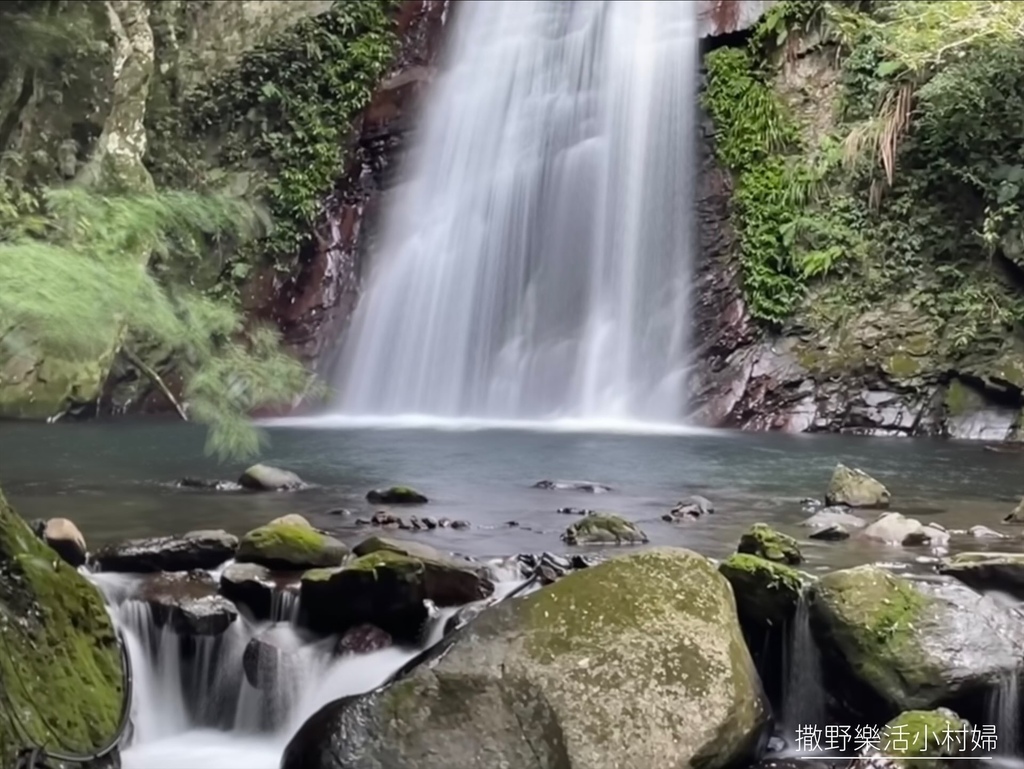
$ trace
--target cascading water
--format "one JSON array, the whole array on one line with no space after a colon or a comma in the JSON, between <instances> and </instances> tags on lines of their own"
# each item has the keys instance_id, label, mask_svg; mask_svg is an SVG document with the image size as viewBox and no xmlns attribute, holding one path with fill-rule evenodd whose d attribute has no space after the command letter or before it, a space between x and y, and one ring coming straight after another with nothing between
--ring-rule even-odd
<instances>
[{"instance_id":1,"label":"cascading water","mask_svg":"<svg viewBox=\"0 0 1024 769\"><path fill-rule=\"evenodd\" d=\"M459 4L448 64L429 100L410 180L396 196L345 344L336 380L336 411L349 417L423 415L448 418L676 422L684 416L693 217L696 88L698 69L698 3L680 1L498 0Z\"/></svg>"},{"instance_id":2,"label":"cascading water","mask_svg":"<svg viewBox=\"0 0 1024 769\"><path fill-rule=\"evenodd\" d=\"M184 637L156 623L149 603L136 599L138 578L130 575L86 573L106 595L114 621L123 633L132 663L134 689L130 746L122 750L123 769L179 769L196 765L209 769L277 769L285 745L306 719L330 701L376 688L422 651L442 639L444 624L455 609L435 610L422 648L391 648L369 653L339 657L334 653L338 638L312 638L295 625L299 601L291 594L280 590L275 597L273 617L266 622L252 622L240 615L226 631L215 637ZM256 636L267 641L275 653L272 666L252 684L246 676L243 658L247 646ZM500 599L523 583L517 572L494 563L495 599Z\"/></svg>"},{"instance_id":3,"label":"cascading water","mask_svg":"<svg viewBox=\"0 0 1024 769\"><path fill-rule=\"evenodd\" d=\"M826 708L820 652L812 632L810 620L810 603L806 589L801 592L790 626L788 642L785 647L781 727L792 735L802 727L817 726L826 723Z\"/></svg>"}]
</instances>

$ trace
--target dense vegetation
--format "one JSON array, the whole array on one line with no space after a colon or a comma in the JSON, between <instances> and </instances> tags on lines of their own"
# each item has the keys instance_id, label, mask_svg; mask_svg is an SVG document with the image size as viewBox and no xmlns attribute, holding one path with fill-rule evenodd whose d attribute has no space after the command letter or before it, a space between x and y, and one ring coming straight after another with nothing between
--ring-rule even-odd
<instances>
[{"instance_id":1,"label":"dense vegetation","mask_svg":"<svg viewBox=\"0 0 1024 769\"><path fill-rule=\"evenodd\" d=\"M1002 345L1024 318L1024 260L1021 207L1024 202L1024 131L1019 120L1024 104L1024 8L1021 4L992 2L820 2L789 0L772 7L744 48L721 48L707 56L708 84L703 101L716 126L718 158L736 173L738 229L746 298L753 314L768 325L807 324L820 328L842 327L869 309L907 303L928 321L944 356L955 358ZM815 55L836 73L834 79L810 83L817 105L789 98L781 71Z\"/></svg>"},{"instance_id":2,"label":"dense vegetation","mask_svg":"<svg viewBox=\"0 0 1024 769\"><path fill-rule=\"evenodd\" d=\"M158 63L144 111L149 140L144 183L125 190L79 173L61 175L54 148L39 145L31 155L4 152L0 173L0 362L63 356L70 360L107 360L117 351L171 398L183 416L210 424L210 450L233 456L255 453L260 439L247 420L254 408L285 403L313 387L303 367L281 351L277 331L245 321L236 289L256 265L270 262L291 270L312 236L322 202L341 174L352 123L386 69L393 53L392 0L370 0L358 3L338 2L329 12L300 22L243 57L237 66L185 91L177 78L175 42L182 39L190 4L168 4L150 13ZM75 82L78 72L110 68L102 30L107 20L97 4L13 2L0 11L0 150L4 150L23 109L55 94L58 103L103 84ZM183 384L178 403L167 384L168 373ZM71 57L89 58L84 67L71 67Z\"/></svg>"}]
</instances>

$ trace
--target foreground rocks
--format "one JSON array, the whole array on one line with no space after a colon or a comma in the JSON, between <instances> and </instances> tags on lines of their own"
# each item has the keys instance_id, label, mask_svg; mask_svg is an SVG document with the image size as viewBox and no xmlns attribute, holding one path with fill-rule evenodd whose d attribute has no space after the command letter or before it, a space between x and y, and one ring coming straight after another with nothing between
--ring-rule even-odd
<instances>
[{"instance_id":1,"label":"foreground rocks","mask_svg":"<svg viewBox=\"0 0 1024 769\"><path fill-rule=\"evenodd\" d=\"M819 647L876 699L898 710L928 709L968 694L994 689L1004 676L1015 672L1024 653L1024 617L952 580L926 581L900 578L876 566L863 566L826 574L812 588L812 617L816 625Z\"/></svg>"},{"instance_id":2,"label":"foreground rocks","mask_svg":"<svg viewBox=\"0 0 1024 769\"><path fill-rule=\"evenodd\" d=\"M428 600L438 607L458 606L488 597L493 591L493 585L480 568L448 559L413 557L388 550L379 550L363 556L340 568L310 570L302 576L300 592L301 624L319 633L342 633L359 625L370 624L383 630L399 642L419 643L429 612L424 602Z\"/></svg>"},{"instance_id":3,"label":"foreground rocks","mask_svg":"<svg viewBox=\"0 0 1024 769\"><path fill-rule=\"evenodd\" d=\"M273 572L267 567L252 563L233 563L220 574L219 593L238 606L244 608L252 618L258 621L270 619L281 619L281 596L290 593L297 597L300 572Z\"/></svg>"},{"instance_id":4,"label":"foreground rocks","mask_svg":"<svg viewBox=\"0 0 1024 769\"><path fill-rule=\"evenodd\" d=\"M306 722L286 748L281 769L472 769L503 766L576 767L615 769L700 765L709 769L722 769L754 753L768 723L768 708L736 618L731 588L707 559L686 550L663 548L618 558L569 576L532 595L499 604L453 635L451 649L387 689L330 703Z\"/></svg>"},{"instance_id":5,"label":"foreground rocks","mask_svg":"<svg viewBox=\"0 0 1024 769\"><path fill-rule=\"evenodd\" d=\"M738 613L742 626L750 631L763 632L771 628L781 628L794 614L809 579L796 570L779 562L771 561L753 554L737 552L720 564L719 571L732 585L736 600Z\"/></svg>"},{"instance_id":6,"label":"foreground rocks","mask_svg":"<svg viewBox=\"0 0 1024 769\"><path fill-rule=\"evenodd\" d=\"M190 532L180 536L156 537L130 540L104 547L93 556L94 563L101 571L131 573L150 573L164 571L189 571L197 569L214 569L233 557L238 544L237 537L220 530Z\"/></svg>"},{"instance_id":7,"label":"foreground rocks","mask_svg":"<svg viewBox=\"0 0 1024 769\"><path fill-rule=\"evenodd\" d=\"M16 751L28 747L27 740L36 745L52 745L54 737L47 724L59 724L62 749L87 754L105 746L118 727L125 684L116 634L99 591L35 535L0 495L0 666L6 713L35 714L35 718L0 718L0 766L16 766ZM26 685L14 684L14 670Z\"/></svg>"},{"instance_id":8,"label":"foreground rocks","mask_svg":"<svg viewBox=\"0 0 1024 769\"><path fill-rule=\"evenodd\" d=\"M749 531L742 535L737 548L737 553L754 555L765 560L793 565L799 564L804 560L798 544L794 538L776 531L766 524L758 523L753 525Z\"/></svg>"},{"instance_id":9,"label":"foreground rocks","mask_svg":"<svg viewBox=\"0 0 1024 769\"><path fill-rule=\"evenodd\" d=\"M176 634L190 636L216 636L224 632L237 618L238 612L234 604L226 598L217 594L217 583L207 571L165 573L151 576L143 582L136 598L146 602L151 608L153 619L157 626L169 626Z\"/></svg>"},{"instance_id":10,"label":"foreground rocks","mask_svg":"<svg viewBox=\"0 0 1024 769\"><path fill-rule=\"evenodd\" d=\"M1007 593L1024 601L1024 553L980 552L982 553L960 553L945 561L939 567L940 573L948 575L977 590L995 590Z\"/></svg>"}]
</instances>

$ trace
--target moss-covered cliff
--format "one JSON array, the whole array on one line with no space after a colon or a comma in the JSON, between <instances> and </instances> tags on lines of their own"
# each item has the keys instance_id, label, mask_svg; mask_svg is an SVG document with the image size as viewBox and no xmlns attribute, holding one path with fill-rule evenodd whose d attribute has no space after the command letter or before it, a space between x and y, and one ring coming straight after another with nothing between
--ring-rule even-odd
<instances>
[{"instance_id":1,"label":"moss-covered cliff","mask_svg":"<svg viewBox=\"0 0 1024 769\"><path fill-rule=\"evenodd\" d=\"M6 716L0 719L0 764L12 767L18 751L43 745L65 753L87 755L107 745L117 734L125 685L116 635L99 591L33 534L24 521L10 508L0 492L0 708Z\"/></svg>"},{"instance_id":2,"label":"moss-covered cliff","mask_svg":"<svg viewBox=\"0 0 1024 769\"><path fill-rule=\"evenodd\" d=\"M163 190L217 192L259 201L268 209L273 226L265 236L236 249L229 243L203 250L202 259L141 249L139 258L164 286L183 285L227 306L239 304L243 282L265 264L294 275L303 252L313 242L323 203L342 174L352 124L387 71L395 53L394 13L399 4L390 0L358 2L183 2L52 0L48 2L11 2L0 8L0 180L0 225L25 225L39 208L38 190L70 183L104 192L137 194ZM160 376L176 390L182 352L126 324L109 330L86 354L46 343L38 334L0 313L0 417L45 418L94 409L105 388L115 411L136 402Z\"/></svg>"},{"instance_id":3,"label":"moss-covered cliff","mask_svg":"<svg viewBox=\"0 0 1024 769\"><path fill-rule=\"evenodd\" d=\"M723 232L703 240L709 249L699 282L704 367L698 380L698 402L705 421L757 429L864 432L874 434L934 434L1000 440L1021 438L1024 379L1024 272L1020 249L1024 195L1024 139L1016 117L1024 100L1024 46L1010 19L1000 28L990 3L959 3L953 22L924 3L787 2L773 5L745 43L709 52L703 102L711 123L706 128L716 163L706 159L702 208Z\"/></svg>"}]
</instances>

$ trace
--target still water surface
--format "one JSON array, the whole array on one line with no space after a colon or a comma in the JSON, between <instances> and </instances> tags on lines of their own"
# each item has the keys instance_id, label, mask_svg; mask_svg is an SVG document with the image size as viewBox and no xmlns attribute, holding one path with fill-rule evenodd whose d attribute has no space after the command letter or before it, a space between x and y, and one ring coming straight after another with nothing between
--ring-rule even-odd
<instances>
[{"instance_id":1,"label":"still water surface","mask_svg":"<svg viewBox=\"0 0 1024 769\"><path fill-rule=\"evenodd\" d=\"M408 484L426 493L432 502L416 513L469 521L472 528L407 534L442 549L476 555L503 555L517 552L566 551L558 536L573 519L555 511L564 505L613 511L638 521L654 543L686 546L715 557L731 552L740 533L753 522L764 520L804 539L807 531L794 525L805 517L798 500L822 496L836 461L863 468L887 484L893 496L892 509L960 529L978 523L996 527L1024 490L1024 454L990 452L980 444L939 441L705 431L671 435L603 434L503 429L329 429L271 428L263 461L293 470L318 487L295 494L208 493L173 488L167 484L183 476L235 479L244 464L222 465L203 455L204 432L194 426L157 421L52 425L0 423L0 484L25 518L68 517L78 524L92 547L122 538L178 533L197 528L223 528L238 534L285 513L299 513L351 544L368 533L354 521L374 511L363 498L367 490L381 485ZM872 560L912 559L921 553L847 543L806 544L810 569ZM680 498L693 492L709 497L716 505L715 515L686 525L664 523L659 517ZM531 489L531 484L542 478L588 480L609 484L615 492L603 495ZM953 547L978 549L978 541L954 538ZM351 517L327 513L336 508L349 508Z\"/></svg>"}]
</instances>

